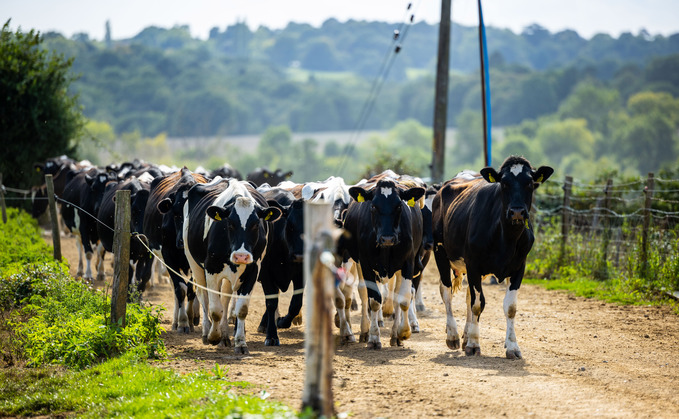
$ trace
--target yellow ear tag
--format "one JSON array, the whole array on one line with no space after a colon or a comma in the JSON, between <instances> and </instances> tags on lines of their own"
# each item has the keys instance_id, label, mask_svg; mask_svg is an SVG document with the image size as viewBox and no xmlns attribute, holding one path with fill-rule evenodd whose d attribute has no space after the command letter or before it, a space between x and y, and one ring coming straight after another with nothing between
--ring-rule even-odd
<instances>
[{"instance_id":1,"label":"yellow ear tag","mask_svg":"<svg viewBox=\"0 0 679 419\"><path fill-rule=\"evenodd\" d=\"M543 175L539 175L541 176L537 179L537 183L542 183L543 181Z\"/></svg>"},{"instance_id":2,"label":"yellow ear tag","mask_svg":"<svg viewBox=\"0 0 679 419\"><path fill-rule=\"evenodd\" d=\"M219 213L215 213L214 219L218 221L221 221L221 216L220 218Z\"/></svg>"},{"instance_id":3,"label":"yellow ear tag","mask_svg":"<svg viewBox=\"0 0 679 419\"><path fill-rule=\"evenodd\" d=\"M529 223L527 219L525 221L525 225L526 229L530 229Z\"/></svg>"},{"instance_id":4,"label":"yellow ear tag","mask_svg":"<svg viewBox=\"0 0 679 419\"><path fill-rule=\"evenodd\" d=\"M40 168L36 168L36 172L39 173L40 172Z\"/></svg>"},{"instance_id":5,"label":"yellow ear tag","mask_svg":"<svg viewBox=\"0 0 679 419\"><path fill-rule=\"evenodd\" d=\"M266 216L265 219L265 221L269 221L270 217L271 219L272 214L272 213L273 212L269 211Z\"/></svg>"},{"instance_id":6,"label":"yellow ear tag","mask_svg":"<svg viewBox=\"0 0 679 419\"><path fill-rule=\"evenodd\" d=\"M359 194L357 200L357 202L364 202L365 200L362 195L363 194Z\"/></svg>"},{"instance_id":7,"label":"yellow ear tag","mask_svg":"<svg viewBox=\"0 0 679 419\"><path fill-rule=\"evenodd\" d=\"M494 178L491 174L488 174L489 181L492 183L495 183L496 182Z\"/></svg>"},{"instance_id":8,"label":"yellow ear tag","mask_svg":"<svg viewBox=\"0 0 679 419\"><path fill-rule=\"evenodd\" d=\"M414 207L415 206L415 202L414 198L411 197L407 202L407 205L411 207Z\"/></svg>"}]
</instances>

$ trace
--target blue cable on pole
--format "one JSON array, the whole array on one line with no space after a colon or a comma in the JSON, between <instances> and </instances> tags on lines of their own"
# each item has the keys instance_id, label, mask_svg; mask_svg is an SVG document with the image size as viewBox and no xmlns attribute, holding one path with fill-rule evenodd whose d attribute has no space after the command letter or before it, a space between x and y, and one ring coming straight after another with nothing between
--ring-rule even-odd
<instances>
[{"instance_id":1,"label":"blue cable on pole","mask_svg":"<svg viewBox=\"0 0 679 419\"><path fill-rule=\"evenodd\" d=\"M492 142L491 131L492 123L490 83L487 47L485 25L484 25L481 0L478 0L479 26L480 49L481 63L482 96L484 127L484 138L485 142L484 146L484 154L487 166L492 166Z\"/></svg>"}]
</instances>

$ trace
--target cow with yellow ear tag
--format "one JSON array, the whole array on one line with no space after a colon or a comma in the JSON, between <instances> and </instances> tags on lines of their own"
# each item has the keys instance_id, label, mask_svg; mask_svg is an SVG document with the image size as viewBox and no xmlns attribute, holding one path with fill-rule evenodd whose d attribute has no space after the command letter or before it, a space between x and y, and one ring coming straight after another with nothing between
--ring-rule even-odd
<instances>
[{"instance_id":1,"label":"cow with yellow ear tag","mask_svg":"<svg viewBox=\"0 0 679 419\"><path fill-rule=\"evenodd\" d=\"M551 176L554 170L546 165L535 170L524 157L509 156L497 172L492 166L482 169L479 176L468 178L455 178L447 182L435 196L433 204L433 225L436 261L440 275L440 291L447 313L446 330L447 334L446 343L452 349L460 349L460 340L451 305L453 292L460 288L463 274L467 273L467 317L463 335L462 347L467 355L480 355L480 337L479 320L485 306L485 299L482 288L482 278L492 273L501 282L508 278L509 282L503 305L507 323L505 346L507 359L523 358L515 335L514 324L518 304L517 295L524 273L527 256L534 242L534 231L530 219L531 204L534 191ZM451 278L451 270L455 272L455 278Z\"/></svg>"}]
</instances>

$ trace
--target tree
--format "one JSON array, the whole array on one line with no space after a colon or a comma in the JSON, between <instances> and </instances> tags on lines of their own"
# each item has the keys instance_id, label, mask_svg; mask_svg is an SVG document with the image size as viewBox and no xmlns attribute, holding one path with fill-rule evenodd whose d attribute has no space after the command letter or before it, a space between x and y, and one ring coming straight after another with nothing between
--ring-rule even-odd
<instances>
[{"instance_id":1,"label":"tree","mask_svg":"<svg viewBox=\"0 0 679 419\"><path fill-rule=\"evenodd\" d=\"M75 142L83 126L84 122L77 100L77 96L68 95L67 89L75 77L69 71L73 60L43 49L41 35L33 30L27 33L10 31L9 20L3 25L0 42L0 143L3 157L0 161L0 171L3 175L3 183L18 188L29 188L32 179L27 175L32 172L32 163L63 154L74 156Z\"/></svg>"}]
</instances>

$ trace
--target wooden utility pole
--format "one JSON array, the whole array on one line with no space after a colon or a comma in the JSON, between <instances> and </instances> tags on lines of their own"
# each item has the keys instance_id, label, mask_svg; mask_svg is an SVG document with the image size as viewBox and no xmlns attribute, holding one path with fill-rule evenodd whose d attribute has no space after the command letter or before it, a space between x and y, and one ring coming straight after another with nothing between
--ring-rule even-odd
<instances>
[{"instance_id":1,"label":"wooden utility pole","mask_svg":"<svg viewBox=\"0 0 679 419\"><path fill-rule=\"evenodd\" d=\"M304 202L304 233L305 237L304 268L304 278L306 286L306 306L305 349L306 367L302 409L310 407L317 416L330 418L334 416L332 385L334 346L332 323L332 299L335 279L329 269L320 262L320 255L324 250L333 249L331 234L333 227L330 203L316 203Z\"/></svg>"},{"instance_id":2,"label":"wooden utility pole","mask_svg":"<svg viewBox=\"0 0 679 419\"><path fill-rule=\"evenodd\" d=\"M431 175L432 183L441 183L443 178L445 159L445 140L447 121L448 88L449 70L451 17L451 0L441 0L441 15L439 29L438 54L437 65L435 99L433 130L434 131L433 146L433 154L431 168Z\"/></svg>"},{"instance_id":3,"label":"wooden utility pole","mask_svg":"<svg viewBox=\"0 0 679 419\"><path fill-rule=\"evenodd\" d=\"M62 256L61 251L60 239L59 222L57 216L53 179L53 175L47 174L45 177L46 187L51 224L53 243L53 255L56 261L61 261Z\"/></svg>"},{"instance_id":4,"label":"wooden utility pole","mask_svg":"<svg viewBox=\"0 0 679 419\"><path fill-rule=\"evenodd\" d=\"M128 295L129 272L130 268L129 258L130 256L130 223L131 217L130 190L117 190L115 196L115 217L113 250L114 254L114 273L111 300L111 323L116 324L121 320L121 326L125 326L126 307Z\"/></svg>"}]
</instances>

